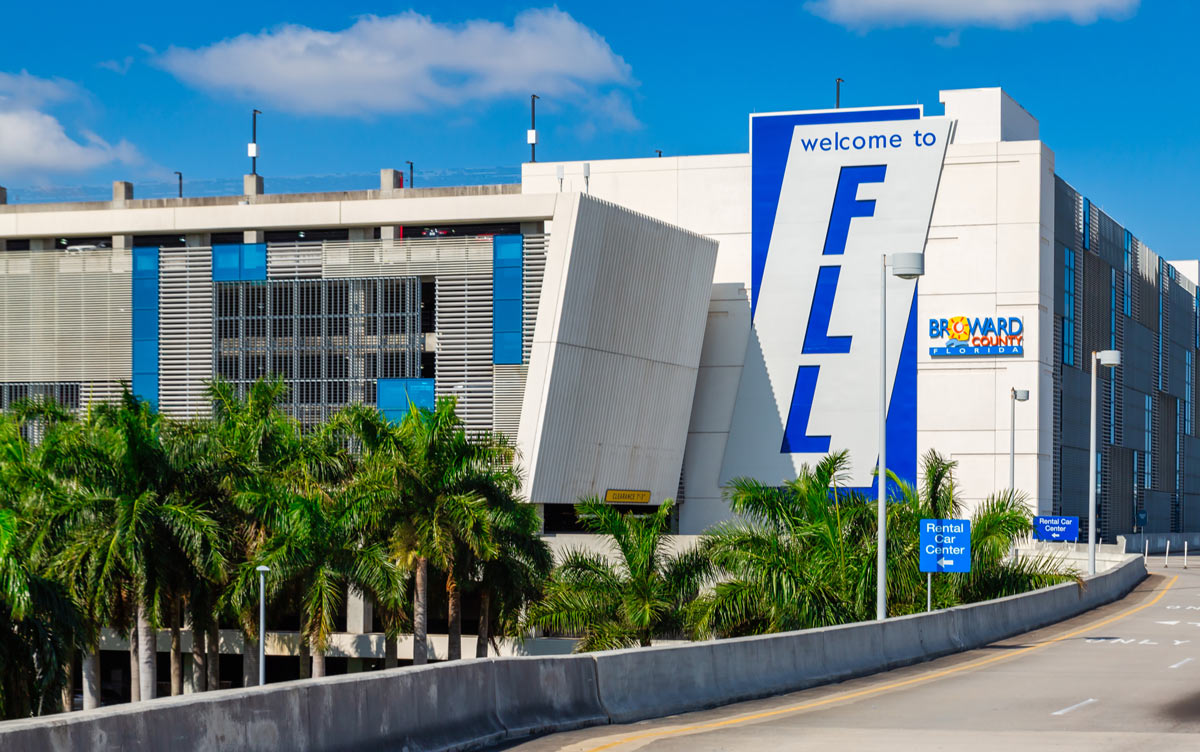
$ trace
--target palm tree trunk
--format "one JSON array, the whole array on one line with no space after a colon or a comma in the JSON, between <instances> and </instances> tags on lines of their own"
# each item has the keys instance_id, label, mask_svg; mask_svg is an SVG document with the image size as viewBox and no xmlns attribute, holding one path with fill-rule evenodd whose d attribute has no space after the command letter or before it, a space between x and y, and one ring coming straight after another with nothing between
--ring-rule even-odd
<instances>
[{"instance_id":1,"label":"palm tree trunk","mask_svg":"<svg viewBox=\"0 0 1200 752\"><path fill-rule=\"evenodd\" d=\"M83 657L81 669L82 679L82 704L83 710L89 710L101 707L101 689L100 656L99 648L95 647L87 652Z\"/></svg>"},{"instance_id":2,"label":"palm tree trunk","mask_svg":"<svg viewBox=\"0 0 1200 752\"><path fill-rule=\"evenodd\" d=\"M130 694L131 702L135 703L140 701L140 681L138 637L138 632L136 623L130 628L129 641L130 669Z\"/></svg>"},{"instance_id":3,"label":"palm tree trunk","mask_svg":"<svg viewBox=\"0 0 1200 752\"><path fill-rule=\"evenodd\" d=\"M220 690L220 636L219 623L215 615L208 626L208 634L206 638L207 662L207 690Z\"/></svg>"},{"instance_id":4,"label":"palm tree trunk","mask_svg":"<svg viewBox=\"0 0 1200 752\"><path fill-rule=\"evenodd\" d=\"M310 648L302 633L300 636L299 655L299 679L306 679L311 678L312 674L312 658Z\"/></svg>"},{"instance_id":5,"label":"palm tree trunk","mask_svg":"<svg viewBox=\"0 0 1200 752\"><path fill-rule=\"evenodd\" d=\"M413 630L413 665L422 665L427 663L427 607L428 589L427 585L428 569L428 558L420 557L417 561L417 565L415 573L415 582Z\"/></svg>"},{"instance_id":6,"label":"palm tree trunk","mask_svg":"<svg viewBox=\"0 0 1200 752\"><path fill-rule=\"evenodd\" d=\"M257 686L259 674L258 663L259 654L258 641L248 633L244 632L243 647L243 686L248 687L253 686Z\"/></svg>"},{"instance_id":7,"label":"palm tree trunk","mask_svg":"<svg viewBox=\"0 0 1200 752\"><path fill-rule=\"evenodd\" d=\"M138 651L140 695L141 702L156 698L157 668L157 635L150 622L144 597L139 597L137 607Z\"/></svg>"},{"instance_id":8,"label":"palm tree trunk","mask_svg":"<svg viewBox=\"0 0 1200 752\"><path fill-rule=\"evenodd\" d=\"M61 691L60 701L61 711L65 713L73 711L74 675L74 662L78 653L72 650L64 664L63 669L65 673L64 681Z\"/></svg>"},{"instance_id":9,"label":"palm tree trunk","mask_svg":"<svg viewBox=\"0 0 1200 752\"><path fill-rule=\"evenodd\" d=\"M326 668L325 653L323 649L319 648L312 649L312 678L320 678L326 676Z\"/></svg>"},{"instance_id":10,"label":"palm tree trunk","mask_svg":"<svg viewBox=\"0 0 1200 752\"><path fill-rule=\"evenodd\" d=\"M197 627L197 616L194 609L193 612L191 625L192 639L192 692L203 692L207 690L207 665L206 634L204 629Z\"/></svg>"},{"instance_id":11,"label":"palm tree trunk","mask_svg":"<svg viewBox=\"0 0 1200 752\"><path fill-rule=\"evenodd\" d=\"M398 650L398 641L396 637L392 636L385 636L385 654L384 659L385 665L385 669L395 668L398 664L398 660L397 656Z\"/></svg>"},{"instance_id":12,"label":"palm tree trunk","mask_svg":"<svg viewBox=\"0 0 1200 752\"><path fill-rule=\"evenodd\" d=\"M171 639L170 662L171 696L178 696L183 694L183 684L184 672L181 635L181 605L178 600L174 599L170 607L171 611L170 635Z\"/></svg>"},{"instance_id":13,"label":"palm tree trunk","mask_svg":"<svg viewBox=\"0 0 1200 752\"><path fill-rule=\"evenodd\" d=\"M461 593L456 578L452 575L447 575L446 587L448 598L448 637L447 660L461 660Z\"/></svg>"},{"instance_id":14,"label":"palm tree trunk","mask_svg":"<svg viewBox=\"0 0 1200 752\"><path fill-rule=\"evenodd\" d=\"M488 656L488 645L490 621L490 592L485 589L480 592L480 604L479 625L477 630L476 657L484 658Z\"/></svg>"}]
</instances>

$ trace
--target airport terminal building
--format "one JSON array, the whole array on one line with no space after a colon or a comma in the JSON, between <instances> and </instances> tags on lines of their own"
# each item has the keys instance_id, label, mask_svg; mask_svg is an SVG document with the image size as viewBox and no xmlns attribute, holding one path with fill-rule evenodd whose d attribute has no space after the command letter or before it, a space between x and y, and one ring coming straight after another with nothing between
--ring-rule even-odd
<instances>
[{"instance_id":1,"label":"airport terminal building","mask_svg":"<svg viewBox=\"0 0 1200 752\"><path fill-rule=\"evenodd\" d=\"M870 489L877 463L881 349L887 407L887 467L904 479L916 479L919 455L932 448L956 460L963 497L972 505L1009 483L1009 439L1015 434L1015 482L1039 512L1086 516L1088 482L1099 484L1099 531L1106 540L1142 524L1150 531L1182 531L1200 526L1200 450L1194 411L1200 334L1196 262L1164 262L1055 171L1053 152L1039 138L1037 121L999 89L942 91L944 115L928 116L916 105L753 115L748 154L524 164L521 185L404 189L399 172L383 170L380 190L317 194L265 194L261 177L248 175L243 196L136 200L128 183L116 183L112 202L0 206L0 408L30 394L49 394L75 408L116 396L123 381L173 417L203 415L205 382L216 375L240 384L274 373L289 382L289 412L312 423L355 401L376 404L388 415L453 394L468 428L512 435L522 453L528 499L542 507L548 533L572 529L571 504L585 494L632 506L679 498L678 531L693 534L730 515L720 489L736 476L778 483L831 450L848 450L853 468L846 486ZM1093 350L1121 349L1123 365L1099 371L1097 474L1089 478L1088 411ZM884 254L925 253L920 280L896 277L883 266ZM1010 425L1011 389L1029 390Z\"/></svg>"}]
</instances>

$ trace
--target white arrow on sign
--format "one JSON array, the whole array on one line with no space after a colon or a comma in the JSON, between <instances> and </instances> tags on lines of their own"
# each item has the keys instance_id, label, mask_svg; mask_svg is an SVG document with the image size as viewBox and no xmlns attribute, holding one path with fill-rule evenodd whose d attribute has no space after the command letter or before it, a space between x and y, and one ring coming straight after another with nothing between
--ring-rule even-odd
<instances>
[{"instance_id":1,"label":"white arrow on sign","mask_svg":"<svg viewBox=\"0 0 1200 752\"><path fill-rule=\"evenodd\" d=\"M1053 538L1058 538L1060 534L1056 533L1052 533L1051 536Z\"/></svg>"},{"instance_id":2,"label":"white arrow on sign","mask_svg":"<svg viewBox=\"0 0 1200 752\"><path fill-rule=\"evenodd\" d=\"M938 566L942 567L955 564L953 560L939 559L937 562Z\"/></svg>"}]
</instances>

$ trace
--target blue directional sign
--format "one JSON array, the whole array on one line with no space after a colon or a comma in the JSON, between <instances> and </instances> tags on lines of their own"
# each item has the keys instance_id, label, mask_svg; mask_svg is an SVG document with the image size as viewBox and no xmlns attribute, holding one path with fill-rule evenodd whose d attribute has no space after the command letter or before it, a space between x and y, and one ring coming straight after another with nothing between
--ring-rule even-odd
<instances>
[{"instance_id":1,"label":"blue directional sign","mask_svg":"<svg viewBox=\"0 0 1200 752\"><path fill-rule=\"evenodd\" d=\"M1035 516L1033 534L1034 540L1063 541L1077 541L1079 532L1079 518L1074 516Z\"/></svg>"},{"instance_id":2,"label":"blue directional sign","mask_svg":"<svg viewBox=\"0 0 1200 752\"><path fill-rule=\"evenodd\" d=\"M955 519L921 519L920 524L920 572L969 572L971 563L970 536L970 521Z\"/></svg>"}]
</instances>

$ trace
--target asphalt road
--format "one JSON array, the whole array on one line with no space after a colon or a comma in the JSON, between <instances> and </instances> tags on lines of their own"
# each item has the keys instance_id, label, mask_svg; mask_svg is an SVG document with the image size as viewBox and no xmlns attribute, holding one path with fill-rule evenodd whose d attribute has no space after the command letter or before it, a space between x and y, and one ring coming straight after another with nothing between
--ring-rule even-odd
<instances>
[{"instance_id":1,"label":"asphalt road","mask_svg":"<svg viewBox=\"0 0 1200 752\"><path fill-rule=\"evenodd\" d=\"M643 750L651 752L704 752L710 750L794 750L1006 752L1030 752L1044 750L1200 751L1200 554L1185 571L1178 556L1164 569L1162 556L1150 557L1150 577L1126 598L1067 621L977 650L864 678L772 698L621 726L604 726L541 737L507 747L522 752L585 752Z\"/></svg>"}]
</instances>

